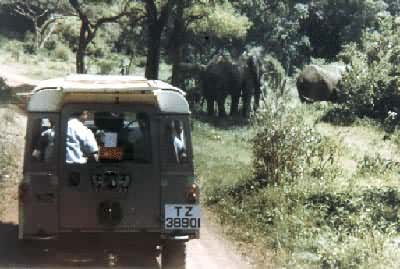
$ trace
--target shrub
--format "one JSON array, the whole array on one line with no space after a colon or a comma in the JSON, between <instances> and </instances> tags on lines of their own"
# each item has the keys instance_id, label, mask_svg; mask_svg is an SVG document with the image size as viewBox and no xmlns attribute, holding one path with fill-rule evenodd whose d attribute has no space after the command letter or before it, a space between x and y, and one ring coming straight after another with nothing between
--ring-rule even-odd
<instances>
[{"instance_id":1,"label":"shrub","mask_svg":"<svg viewBox=\"0 0 400 269\"><path fill-rule=\"evenodd\" d=\"M0 77L0 102L8 101L11 97L12 92L11 91L11 90L6 83L4 79Z\"/></svg>"},{"instance_id":2,"label":"shrub","mask_svg":"<svg viewBox=\"0 0 400 269\"><path fill-rule=\"evenodd\" d=\"M256 178L263 179L269 182L275 182L301 180L306 175L318 178L324 176L324 172L328 166L333 166L338 149L335 143L326 137L321 136L313 127L307 125L301 115L295 111L288 111L286 115L281 114L278 118L265 114L257 120L265 122L252 141L254 158L253 165Z\"/></svg>"},{"instance_id":3,"label":"shrub","mask_svg":"<svg viewBox=\"0 0 400 269\"><path fill-rule=\"evenodd\" d=\"M36 53L35 40L33 33L29 32L25 35L23 46L22 44L24 53L29 54L34 54Z\"/></svg>"},{"instance_id":4,"label":"shrub","mask_svg":"<svg viewBox=\"0 0 400 269\"><path fill-rule=\"evenodd\" d=\"M281 92L284 88L284 82L286 78L286 72L279 60L274 57L271 55L267 55L263 58L264 74L264 79L267 83L269 87L272 91L277 91Z\"/></svg>"},{"instance_id":5,"label":"shrub","mask_svg":"<svg viewBox=\"0 0 400 269\"><path fill-rule=\"evenodd\" d=\"M339 94L339 100L343 103L345 108L352 111L357 115L361 117L366 116L382 120L386 118L390 112L400 113L400 93L398 89L400 84L398 68L398 64L400 57L400 39L397 32L397 25L391 16L384 16L381 19L377 30L366 29L362 39L361 46L354 44L350 44L345 46L339 57L351 66L349 72L345 73L342 80L339 84L340 89Z\"/></svg>"},{"instance_id":6,"label":"shrub","mask_svg":"<svg viewBox=\"0 0 400 269\"><path fill-rule=\"evenodd\" d=\"M68 61L70 56L70 49L66 46L62 44L57 44L56 48L54 50L54 55L56 59L59 59L64 61Z\"/></svg>"},{"instance_id":7,"label":"shrub","mask_svg":"<svg viewBox=\"0 0 400 269\"><path fill-rule=\"evenodd\" d=\"M106 59L102 59L98 61L97 64L100 70L99 71L100 74L110 74L114 69L114 68L116 65L114 61Z\"/></svg>"},{"instance_id":8,"label":"shrub","mask_svg":"<svg viewBox=\"0 0 400 269\"><path fill-rule=\"evenodd\" d=\"M397 165L398 167L398 162L394 162L393 160L384 158L379 154L375 154L375 156L370 157L372 156L365 155L363 159L358 162L357 167L357 172L361 175L383 175L394 170Z\"/></svg>"}]
</instances>

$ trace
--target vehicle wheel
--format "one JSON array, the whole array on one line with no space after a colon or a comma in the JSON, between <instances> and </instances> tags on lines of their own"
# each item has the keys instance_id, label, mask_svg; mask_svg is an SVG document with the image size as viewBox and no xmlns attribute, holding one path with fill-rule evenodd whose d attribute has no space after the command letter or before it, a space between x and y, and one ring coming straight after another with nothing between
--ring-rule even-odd
<instances>
[{"instance_id":1,"label":"vehicle wheel","mask_svg":"<svg viewBox=\"0 0 400 269\"><path fill-rule=\"evenodd\" d=\"M165 269L185 269L186 265L186 244L185 242L173 241L166 241L163 246L162 251L162 258L161 256L162 264L162 268Z\"/></svg>"}]
</instances>

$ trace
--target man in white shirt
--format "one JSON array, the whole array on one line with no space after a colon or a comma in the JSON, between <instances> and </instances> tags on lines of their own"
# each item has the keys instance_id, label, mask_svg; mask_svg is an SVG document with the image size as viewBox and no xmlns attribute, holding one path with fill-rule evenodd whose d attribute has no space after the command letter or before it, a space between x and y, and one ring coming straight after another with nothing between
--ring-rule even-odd
<instances>
[{"instance_id":1,"label":"man in white shirt","mask_svg":"<svg viewBox=\"0 0 400 269\"><path fill-rule=\"evenodd\" d=\"M89 129L83 124L87 120L89 112L85 110L80 113L75 114L69 119L67 128L66 151L66 163L77 163L82 164L86 163L88 158L92 158L98 161L98 146L95 138L93 132Z\"/></svg>"},{"instance_id":2,"label":"man in white shirt","mask_svg":"<svg viewBox=\"0 0 400 269\"><path fill-rule=\"evenodd\" d=\"M178 163L185 161L187 157L186 152L186 148L185 137L183 131L183 125L181 121L174 121L173 126L173 144L175 152L175 156Z\"/></svg>"}]
</instances>

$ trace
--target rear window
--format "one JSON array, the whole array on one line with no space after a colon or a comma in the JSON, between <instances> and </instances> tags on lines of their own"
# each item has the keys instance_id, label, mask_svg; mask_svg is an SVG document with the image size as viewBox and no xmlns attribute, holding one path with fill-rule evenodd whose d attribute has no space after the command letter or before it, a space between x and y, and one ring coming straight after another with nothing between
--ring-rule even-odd
<instances>
[{"instance_id":1,"label":"rear window","mask_svg":"<svg viewBox=\"0 0 400 269\"><path fill-rule=\"evenodd\" d=\"M66 133L66 163L75 163L84 164L91 161L96 162L114 162L131 161L139 163L151 163L151 148L150 123L148 114L144 113L103 111L91 111L85 110L69 114Z\"/></svg>"}]
</instances>

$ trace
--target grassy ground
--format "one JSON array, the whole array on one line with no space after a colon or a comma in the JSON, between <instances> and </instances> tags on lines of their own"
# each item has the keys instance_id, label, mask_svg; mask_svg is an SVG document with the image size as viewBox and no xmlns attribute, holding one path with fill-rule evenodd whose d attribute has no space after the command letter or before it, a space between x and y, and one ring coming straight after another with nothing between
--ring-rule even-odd
<instances>
[{"instance_id":1,"label":"grassy ground","mask_svg":"<svg viewBox=\"0 0 400 269\"><path fill-rule=\"evenodd\" d=\"M76 73L75 60L75 55L68 47L57 47L52 50L42 49L36 53L28 53L24 47L26 43L16 40L12 40L0 35L0 64L7 65L10 70L20 75L26 76L32 79L47 79L67 75L72 73ZM120 65L122 61L129 62L128 57L114 53L99 59L90 56L86 57L87 72L90 74L120 74ZM144 76L144 68L143 64L147 60L143 57L136 57L129 74L134 75ZM160 65L159 76L161 80L168 80L171 73L171 67L163 62Z\"/></svg>"},{"instance_id":2,"label":"grassy ground","mask_svg":"<svg viewBox=\"0 0 400 269\"><path fill-rule=\"evenodd\" d=\"M0 214L2 214L4 207L8 205L8 199L16 199L15 192L14 195L8 195L8 191L15 186L17 182L21 179L22 173L22 163L24 142L26 119L15 106L2 105L0 108L0 121L3 127L4 128L0 134L0 198L2 202L0 205Z\"/></svg>"},{"instance_id":3,"label":"grassy ground","mask_svg":"<svg viewBox=\"0 0 400 269\"><path fill-rule=\"evenodd\" d=\"M400 209L399 205L400 197L398 190L399 158L397 136L387 139L387 135L378 124L367 120L360 120L349 126L337 126L321 121L321 117L330 107L323 105L302 105L296 104L297 113L304 115L304 122L309 124L323 136L328 137L337 150L333 166L325 169L321 177L305 176L302 179L259 187L255 184L249 187L254 177L250 140L257 132L251 125L235 128L227 128L220 125L194 121L194 140L196 169L202 183L204 204L214 212L228 234L243 244L249 255L258 260L261 269L263 262L270 263L272 249L275 254L273 260L276 267L289 268L397 268L399 264L397 243L398 239Z\"/></svg>"},{"instance_id":4,"label":"grassy ground","mask_svg":"<svg viewBox=\"0 0 400 269\"><path fill-rule=\"evenodd\" d=\"M235 119L211 120L196 115L193 124L193 141L195 153L195 167L201 183L203 204L212 211L226 232L242 244L243 252L256 259L263 269L263 263L273 264L282 268L396 268L400 267L399 252L400 197L398 180L400 155L398 151L400 136L398 132L388 136L377 123L366 120L359 120L350 125L340 126L321 121L322 116L331 108L328 104L300 105L292 90L278 113L297 113L302 120L293 124L293 129L307 125L328 139L324 146L335 148L335 153L331 164L322 166L318 158L304 168L310 172L292 180L260 185L255 178L251 140L265 123L259 122L259 127L248 124L235 124ZM43 51L36 55L23 54L23 43L16 41L3 43L0 36L0 52L2 56L0 62L19 70L19 74L41 79L73 73L75 68L73 55L68 51L59 51L58 55ZM12 134L0 133L0 184L11 184L9 178L19 178L21 159L12 153L22 152L20 140L11 140L23 123L23 119L14 120L15 110L7 108L0 111L0 122L5 123ZM89 70L94 74L103 67L113 73L118 73L118 59L110 59L111 63L95 63L89 58ZM160 78L167 79L171 68L162 63ZM297 152L281 151L287 157ZM286 147L290 141L281 140L281 146ZM307 147L306 142L294 140L301 146ZM143 72L142 67L136 67L135 74ZM267 109L271 109L272 103L267 103Z\"/></svg>"}]
</instances>

